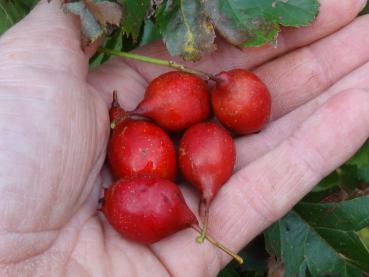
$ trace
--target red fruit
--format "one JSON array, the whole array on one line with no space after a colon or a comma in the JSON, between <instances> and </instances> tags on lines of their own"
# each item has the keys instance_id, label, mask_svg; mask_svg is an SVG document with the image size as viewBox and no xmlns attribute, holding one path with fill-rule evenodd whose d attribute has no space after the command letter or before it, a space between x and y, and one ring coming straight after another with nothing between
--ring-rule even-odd
<instances>
[{"instance_id":1,"label":"red fruit","mask_svg":"<svg viewBox=\"0 0 369 277\"><path fill-rule=\"evenodd\" d=\"M167 180L152 176L139 176L137 175L121 179L105 191L102 211L110 223L120 234L129 239L146 244L151 244L173 234L194 224L197 225L197 219L186 204L182 194L178 187L173 183Z\"/></svg>"},{"instance_id":2,"label":"red fruit","mask_svg":"<svg viewBox=\"0 0 369 277\"><path fill-rule=\"evenodd\" d=\"M203 198L206 202L210 203L220 188L229 178L232 175L235 162L236 155L234 143L232 138L226 130L213 123L200 123L193 126L185 132L180 142L179 151L179 163L181 171L186 179L188 181L200 190Z\"/></svg>"},{"instance_id":3,"label":"red fruit","mask_svg":"<svg viewBox=\"0 0 369 277\"><path fill-rule=\"evenodd\" d=\"M214 112L220 122L238 134L248 134L260 131L262 128L269 120L271 111L271 96L265 84L253 73L242 69L236 69L225 72L221 72L215 77L217 80L216 85L213 89L211 99Z\"/></svg>"},{"instance_id":4,"label":"red fruit","mask_svg":"<svg viewBox=\"0 0 369 277\"><path fill-rule=\"evenodd\" d=\"M179 154L179 163L181 171L186 179L200 191L202 195L202 199L201 203L205 205L205 215L203 232L201 237L199 237L199 242L203 241L206 235L208 215L209 206L214 197L224 183L229 179L233 172L236 155L235 146L232 138L227 131L213 123L200 123L193 126L187 130L180 141Z\"/></svg>"},{"instance_id":5,"label":"red fruit","mask_svg":"<svg viewBox=\"0 0 369 277\"><path fill-rule=\"evenodd\" d=\"M120 178L136 174L152 174L156 176L171 180L175 178L177 170L176 154L173 143L167 134L159 127L152 123L144 121L126 120L118 125L112 134L108 147L108 160L112 170L116 178Z\"/></svg>"},{"instance_id":6,"label":"red fruit","mask_svg":"<svg viewBox=\"0 0 369 277\"><path fill-rule=\"evenodd\" d=\"M206 120L209 115L209 94L208 89L204 81L199 77L195 75L178 71L172 71L164 74L151 81L146 90L145 96L143 100L132 114L144 116L152 119L163 128L172 132L180 132L196 123Z\"/></svg>"}]
</instances>

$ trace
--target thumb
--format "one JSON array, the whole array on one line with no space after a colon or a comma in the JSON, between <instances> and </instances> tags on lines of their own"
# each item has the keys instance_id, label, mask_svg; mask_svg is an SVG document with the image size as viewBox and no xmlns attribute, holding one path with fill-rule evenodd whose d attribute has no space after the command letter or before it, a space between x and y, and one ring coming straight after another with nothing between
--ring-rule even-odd
<instances>
[{"instance_id":1,"label":"thumb","mask_svg":"<svg viewBox=\"0 0 369 277\"><path fill-rule=\"evenodd\" d=\"M0 39L0 55L3 61L13 64L19 63L23 66L29 65L54 70L67 72L75 76L82 77L86 76L88 71L88 55L82 51L80 41L80 24L77 17L63 12L61 8L61 2L58 0L53 0L49 4L47 0L41 0L31 13L5 33Z\"/></svg>"}]
</instances>

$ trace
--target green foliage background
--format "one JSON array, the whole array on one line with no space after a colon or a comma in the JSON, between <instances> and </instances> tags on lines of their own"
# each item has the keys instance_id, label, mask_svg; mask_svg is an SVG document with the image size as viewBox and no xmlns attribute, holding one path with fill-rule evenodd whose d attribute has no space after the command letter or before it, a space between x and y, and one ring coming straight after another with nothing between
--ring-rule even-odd
<instances>
[{"instance_id":1,"label":"green foliage background","mask_svg":"<svg viewBox=\"0 0 369 277\"><path fill-rule=\"evenodd\" d=\"M263 276L363 276L369 273L369 144L368 141L357 154L349 161L333 172L326 178L285 216L256 238L239 253L245 258L246 263L240 266L232 262L219 273L218 277ZM126 15L123 19L129 22L113 32L104 42L105 47L117 50L130 50L151 42L162 37L159 28L167 28L170 24L170 18L167 13L160 17L161 25L157 25L154 19L144 19L150 0L144 0L133 1L127 0L121 0L121 3L139 11L135 16ZM36 1L32 0L0 0L0 35L28 13ZM91 66L96 66L109 58L103 54L97 54L91 61ZM362 14L369 13L369 5L363 10ZM174 29L165 34L170 39ZM236 24L235 19L231 18L228 24ZM175 11L169 11L176 16ZM228 31L226 25L223 31Z\"/></svg>"}]
</instances>

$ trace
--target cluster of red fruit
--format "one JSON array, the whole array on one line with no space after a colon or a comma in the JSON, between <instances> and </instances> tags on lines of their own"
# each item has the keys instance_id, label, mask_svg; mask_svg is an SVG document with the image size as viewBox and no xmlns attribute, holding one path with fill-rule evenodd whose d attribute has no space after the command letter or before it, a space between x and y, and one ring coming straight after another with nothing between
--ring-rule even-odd
<instances>
[{"instance_id":1,"label":"cluster of red fruit","mask_svg":"<svg viewBox=\"0 0 369 277\"><path fill-rule=\"evenodd\" d=\"M189 227L199 230L198 220L188 207L178 186L172 182L177 176L177 158L174 144L165 130L171 134L184 132L178 146L178 160L180 170L184 178L201 192L201 211L204 223L198 242L202 242L208 237L206 233L207 228L209 205L222 185L229 179L233 172L236 156L234 142L230 133L218 124L206 121L210 115L211 106L215 116L223 125L236 134L249 134L259 131L269 119L271 107L271 98L267 88L253 73L239 68L226 72L222 72L212 78L216 82L210 93L206 82L196 75L179 71L168 72L154 79L148 86L143 100L133 112L126 112L119 106L116 93L110 112L110 116L113 129L108 147L108 159L113 173L118 181L105 191L102 210L108 220L115 229L125 237L141 243L150 244L158 241L180 230ZM136 119L142 117L150 120Z\"/></svg>"}]
</instances>

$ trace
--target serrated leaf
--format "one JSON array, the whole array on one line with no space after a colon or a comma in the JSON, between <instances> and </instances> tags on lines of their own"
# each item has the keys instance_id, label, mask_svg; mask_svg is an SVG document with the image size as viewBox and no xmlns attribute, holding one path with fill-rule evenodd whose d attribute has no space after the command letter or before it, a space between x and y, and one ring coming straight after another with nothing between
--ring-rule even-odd
<instances>
[{"instance_id":1,"label":"serrated leaf","mask_svg":"<svg viewBox=\"0 0 369 277\"><path fill-rule=\"evenodd\" d=\"M356 232L369 224L369 197L363 197L339 203L324 204L310 203L300 203L287 215L276 223L265 232L266 244L269 252L282 258L286 271L286 276L305 276L307 271L313 276L324 276L328 275L347 276L362 276L363 272L369 272L369 251L360 239Z\"/></svg>"},{"instance_id":2,"label":"serrated leaf","mask_svg":"<svg viewBox=\"0 0 369 277\"><path fill-rule=\"evenodd\" d=\"M163 3L158 11L156 19L165 43L169 51L172 56L181 56L186 60L196 61L200 59L203 54L215 50L215 43L214 45L215 33L213 27L205 13L200 0L168 0Z\"/></svg>"},{"instance_id":3,"label":"serrated leaf","mask_svg":"<svg viewBox=\"0 0 369 277\"><path fill-rule=\"evenodd\" d=\"M123 7L123 18L122 27L126 34L131 36L135 39L137 39L140 33L142 24L143 24L144 20L150 9L151 5L151 0L120 0Z\"/></svg>"},{"instance_id":4,"label":"serrated leaf","mask_svg":"<svg viewBox=\"0 0 369 277\"><path fill-rule=\"evenodd\" d=\"M226 40L235 45L241 45L246 47L251 46L258 46L275 40L280 29L279 25L290 26L305 26L311 23L315 18L319 9L319 4L317 0L205 0L205 10L212 20L218 30Z\"/></svg>"}]
</instances>

